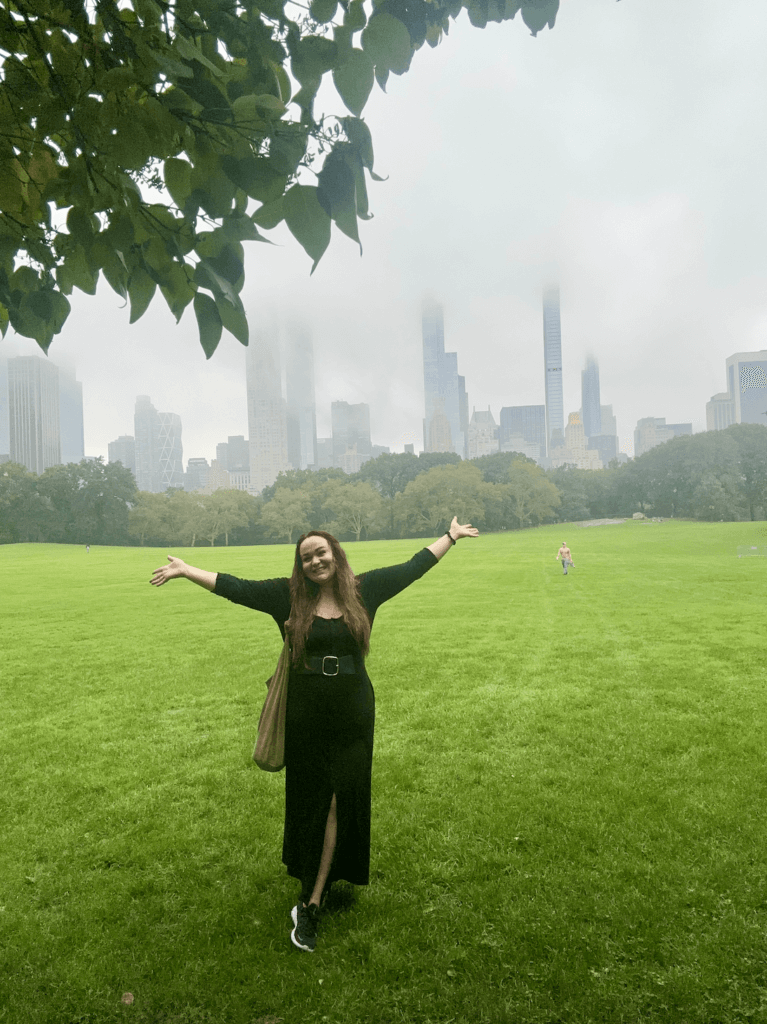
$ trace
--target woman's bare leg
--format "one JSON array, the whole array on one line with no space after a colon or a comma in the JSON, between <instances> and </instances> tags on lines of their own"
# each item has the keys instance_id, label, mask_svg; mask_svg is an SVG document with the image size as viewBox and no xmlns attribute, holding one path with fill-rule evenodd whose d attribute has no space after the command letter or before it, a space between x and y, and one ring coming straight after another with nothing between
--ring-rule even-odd
<instances>
[{"instance_id":1,"label":"woman's bare leg","mask_svg":"<svg viewBox=\"0 0 767 1024\"><path fill-rule=\"evenodd\" d=\"M337 832L336 797L334 792L332 798L327 820L322 854L318 873L312 894L309 901L319 906L324 888L329 874L336 846Z\"/></svg>"}]
</instances>

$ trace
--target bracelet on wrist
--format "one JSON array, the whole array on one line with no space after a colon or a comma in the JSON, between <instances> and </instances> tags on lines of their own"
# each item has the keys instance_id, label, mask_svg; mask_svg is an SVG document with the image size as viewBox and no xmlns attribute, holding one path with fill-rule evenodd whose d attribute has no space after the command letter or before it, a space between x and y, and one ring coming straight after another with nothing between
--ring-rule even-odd
<instances>
[{"instance_id":1,"label":"bracelet on wrist","mask_svg":"<svg viewBox=\"0 0 767 1024\"><path fill-rule=\"evenodd\" d=\"M449 530L446 531L446 537L447 535L450 540L452 545L455 545L457 542L455 538L453 538L453 537Z\"/></svg>"}]
</instances>

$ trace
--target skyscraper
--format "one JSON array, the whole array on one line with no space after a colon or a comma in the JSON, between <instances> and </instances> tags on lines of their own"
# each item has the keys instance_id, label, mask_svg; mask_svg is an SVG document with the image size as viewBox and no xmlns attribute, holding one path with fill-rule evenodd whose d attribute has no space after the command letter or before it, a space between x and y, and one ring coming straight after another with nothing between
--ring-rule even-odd
<instances>
[{"instance_id":1,"label":"skyscraper","mask_svg":"<svg viewBox=\"0 0 767 1024\"><path fill-rule=\"evenodd\" d=\"M499 432L489 407L486 411L474 409L469 425L467 443L467 459L475 459L497 452L499 448Z\"/></svg>"},{"instance_id":2,"label":"skyscraper","mask_svg":"<svg viewBox=\"0 0 767 1024\"><path fill-rule=\"evenodd\" d=\"M457 353L444 351L444 327L442 306L426 303L423 310L422 320L425 410L424 425L424 450L428 452L435 451L453 451L465 459L468 425L468 400L465 388L465 378L458 375Z\"/></svg>"},{"instance_id":3,"label":"skyscraper","mask_svg":"<svg viewBox=\"0 0 767 1024\"><path fill-rule=\"evenodd\" d=\"M0 461L3 457L10 458L10 434L8 380L8 355L0 350Z\"/></svg>"},{"instance_id":4,"label":"skyscraper","mask_svg":"<svg viewBox=\"0 0 767 1024\"><path fill-rule=\"evenodd\" d=\"M47 468L61 463L59 387L59 370L53 363L35 356L11 358L8 362L8 404L10 461L25 465L32 473L41 474Z\"/></svg>"},{"instance_id":5,"label":"skyscraper","mask_svg":"<svg viewBox=\"0 0 767 1024\"><path fill-rule=\"evenodd\" d=\"M135 439L133 436L123 435L108 444L108 459L109 463L120 462L124 468L129 469L136 477L136 450Z\"/></svg>"},{"instance_id":6,"label":"skyscraper","mask_svg":"<svg viewBox=\"0 0 767 1024\"><path fill-rule=\"evenodd\" d=\"M500 412L499 445L501 451L516 451L538 460L546 456L546 428L545 405L536 406L504 407Z\"/></svg>"},{"instance_id":7,"label":"skyscraper","mask_svg":"<svg viewBox=\"0 0 767 1024\"><path fill-rule=\"evenodd\" d=\"M135 475L139 490L158 493L170 488L182 488L184 483L183 464L182 427L180 416L172 413L158 413L148 396L137 396L134 415L135 449Z\"/></svg>"},{"instance_id":8,"label":"skyscraper","mask_svg":"<svg viewBox=\"0 0 767 1024\"><path fill-rule=\"evenodd\" d=\"M543 291L543 323L544 345L546 426L547 454L551 455L554 441L559 444L564 443L564 426L560 305L559 286L551 286Z\"/></svg>"},{"instance_id":9,"label":"skyscraper","mask_svg":"<svg viewBox=\"0 0 767 1024\"><path fill-rule=\"evenodd\" d=\"M183 488L184 482L182 435L182 426L180 417L173 413L159 413L159 466L161 491L165 491L169 488Z\"/></svg>"},{"instance_id":10,"label":"skyscraper","mask_svg":"<svg viewBox=\"0 0 767 1024\"><path fill-rule=\"evenodd\" d=\"M767 349L756 352L735 353L726 360L728 391L734 402L734 422L767 425Z\"/></svg>"},{"instance_id":11,"label":"skyscraper","mask_svg":"<svg viewBox=\"0 0 767 1024\"><path fill-rule=\"evenodd\" d=\"M252 332L246 355L246 378L250 455L250 490L257 494L275 481L279 473L290 468L288 457L286 403L282 396L279 350L275 336L264 331Z\"/></svg>"},{"instance_id":12,"label":"skyscraper","mask_svg":"<svg viewBox=\"0 0 767 1024\"><path fill-rule=\"evenodd\" d=\"M159 417L157 411L152 404L149 396L137 396L134 411L135 461L135 474L138 490L155 493L160 491L159 480Z\"/></svg>"},{"instance_id":13,"label":"skyscraper","mask_svg":"<svg viewBox=\"0 0 767 1024\"><path fill-rule=\"evenodd\" d=\"M84 436L82 383L76 379L76 371L74 365L67 360L56 359L59 370L60 439L61 443L61 460L64 464L80 462L84 457Z\"/></svg>"},{"instance_id":14,"label":"skyscraper","mask_svg":"<svg viewBox=\"0 0 767 1024\"><path fill-rule=\"evenodd\" d=\"M368 404L362 403L352 405L344 401L335 401L331 406L332 441L333 445L333 465L342 469L347 473L358 472L362 464L372 458L372 449L370 433L370 410Z\"/></svg>"},{"instance_id":15,"label":"skyscraper","mask_svg":"<svg viewBox=\"0 0 767 1024\"><path fill-rule=\"evenodd\" d=\"M582 421L584 432L586 438L602 434L601 417L599 369L595 359L590 355L586 361L586 365L581 375L582 395Z\"/></svg>"},{"instance_id":16,"label":"skyscraper","mask_svg":"<svg viewBox=\"0 0 767 1024\"><path fill-rule=\"evenodd\" d=\"M317 466L317 445L313 353L311 335L305 327L292 324L287 333L286 358L286 389L288 460L295 470Z\"/></svg>"}]
</instances>

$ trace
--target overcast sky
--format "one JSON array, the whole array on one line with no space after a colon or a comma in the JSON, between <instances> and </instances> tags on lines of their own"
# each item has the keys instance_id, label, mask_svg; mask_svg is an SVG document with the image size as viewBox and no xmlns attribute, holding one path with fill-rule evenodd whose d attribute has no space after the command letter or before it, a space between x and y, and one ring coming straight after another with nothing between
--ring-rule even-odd
<instances>
[{"instance_id":1,"label":"overcast sky","mask_svg":"<svg viewBox=\"0 0 767 1024\"><path fill-rule=\"evenodd\" d=\"M654 415L705 430L705 403L725 388L724 361L733 352L767 349L767 59L767 3L763 0L562 0L556 26L533 38L520 19L477 31L463 14L438 49L422 48L405 77L390 76L387 95L376 87L365 110L383 183L369 183L372 220L361 225L364 254L335 228L330 247L312 278L310 260L282 227L270 234L278 246L248 244L244 300L252 327L303 317L314 337L318 434L329 436L331 400L370 403L373 442L400 452L409 441L422 448L423 383L419 310L426 293L444 303L446 348L457 352L471 407L490 408L497 422L501 406L544 403L541 289L549 280L560 282L565 414L580 408L580 373L590 352L600 365L602 404L612 404L623 450L629 451L637 418ZM177 326L158 295L149 312L132 327L120 298L103 285L95 299L75 292L71 317L50 351L73 359L83 383L86 455L107 455L108 441L132 432L135 395L148 394L158 409L182 417L184 457L215 457L215 445L229 435L248 434L244 377L244 349L227 333L210 362L201 353L191 306ZM9 333L2 346L23 355L37 350L34 343ZM327 91L325 110L343 114L341 102Z\"/></svg>"}]
</instances>

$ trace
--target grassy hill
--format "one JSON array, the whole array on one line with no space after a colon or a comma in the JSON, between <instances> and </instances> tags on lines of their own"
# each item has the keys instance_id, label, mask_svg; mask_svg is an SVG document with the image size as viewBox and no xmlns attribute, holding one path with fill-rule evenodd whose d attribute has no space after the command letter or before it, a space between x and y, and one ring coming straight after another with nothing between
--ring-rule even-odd
<instances>
[{"instance_id":1,"label":"grassy hill","mask_svg":"<svg viewBox=\"0 0 767 1024\"><path fill-rule=\"evenodd\" d=\"M0 1022L242 1024L280 1020L290 1024L607 1021L720 1022L767 1020L765 766L767 664L764 654L765 559L737 557L738 545L765 544L765 524L629 523L585 529L558 526L463 541L428 575L381 610L373 632L369 671L377 693L372 885L342 898L325 918L314 956L291 952L289 912L298 890L280 863L284 780L257 771L250 758L260 706L281 645L274 622L177 580L156 591L147 584L165 550L26 545L0 547L3 605L0 902ZM289 575L293 550L277 547L173 550L195 565L254 578ZM406 560L420 542L396 541L345 545L355 571ZM572 550L576 568L565 578L554 556L563 538Z\"/></svg>"}]
</instances>

